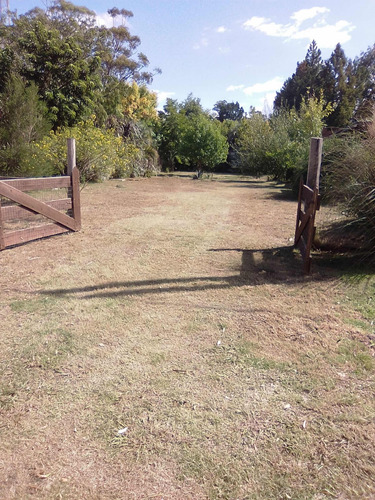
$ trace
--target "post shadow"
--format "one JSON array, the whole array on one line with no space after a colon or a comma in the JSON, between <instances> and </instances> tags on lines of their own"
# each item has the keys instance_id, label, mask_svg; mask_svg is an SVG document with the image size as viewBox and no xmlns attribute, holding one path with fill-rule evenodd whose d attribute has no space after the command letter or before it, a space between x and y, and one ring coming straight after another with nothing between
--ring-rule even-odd
<instances>
[{"instance_id":1,"label":"post shadow","mask_svg":"<svg viewBox=\"0 0 375 500\"><path fill-rule=\"evenodd\" d=\"M95 298L110 298L149 295L158 295L167 293L194 292L224 289L247 286L260 286L265 284L280 283L288 286L306 280L301 271L301 265L298 257L291 247L277 247L279 248L246 250L238 248L229 249L225 248L209 249L210 252L242 252L241 263L236 274L224 276L201 276L181 278L165 278L153 280L121 281L115 281L86 286L38 291L38 294L58 297L75 296L82 299Z\"/></svg>"}]
</instances>

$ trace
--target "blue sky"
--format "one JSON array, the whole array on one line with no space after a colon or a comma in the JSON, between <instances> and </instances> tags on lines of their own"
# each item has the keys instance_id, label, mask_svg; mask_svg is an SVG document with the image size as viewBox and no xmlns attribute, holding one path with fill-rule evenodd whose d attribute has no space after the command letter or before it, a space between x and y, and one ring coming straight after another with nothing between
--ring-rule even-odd
<instances>
[{"instance_id":1,"label":"blue sky","mask_svg":"<svg viewBox=\"0 0 375 500\"><path fill-rule=\"evenodd\" d=\"M347 56L353 58L375 43L375 0L327 0L323 1L289 0L119 0L109 1L97 0L73 1L77 4L84 5L95 11L104 22L107 8L115 6L133 11L134 17L129 20L131 33L141 37L141 49L149 58L151 67L160 67L163 73L155 77L151 88L159 93L159 108L168 96L181 101L190 93L200 98L204 108L211 109L217 100L238 101L247 112L251 105L262 111L269 111L276 91L295 70L297 61L303 60L310 42L314 38L322 52L323 59L328 58L337 43L341 43ZM22 13L35 6L43 6L44 2L37 0L9 0L11 9Z\"/></svg>"}]
</instances>

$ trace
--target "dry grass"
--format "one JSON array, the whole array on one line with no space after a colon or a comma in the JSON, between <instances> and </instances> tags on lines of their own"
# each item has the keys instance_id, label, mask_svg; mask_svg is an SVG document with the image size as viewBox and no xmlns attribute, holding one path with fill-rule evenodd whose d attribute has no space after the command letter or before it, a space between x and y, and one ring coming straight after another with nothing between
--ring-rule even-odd
<instances>
[{"instance_id":1,"label":"dry grass","mask_svg":"<svg viewBox=\"0 0 375 500\"><path fill-rule=\"evenodd\" d=\"M168 177L90 185L83 192L83 232L35 242L1 253L0 324L1 343L0 422L0 497L6 499L270 499L370 499L375 497L374 445L375 429L373 330L371 325L373 286L372 276L357 284L316 258L313 277L303 278L299 258L290 248L297 204L281 198L280 189L263 181L221 176L212 181L193 181L188 177Z\"/></svg>"}]
</instances>

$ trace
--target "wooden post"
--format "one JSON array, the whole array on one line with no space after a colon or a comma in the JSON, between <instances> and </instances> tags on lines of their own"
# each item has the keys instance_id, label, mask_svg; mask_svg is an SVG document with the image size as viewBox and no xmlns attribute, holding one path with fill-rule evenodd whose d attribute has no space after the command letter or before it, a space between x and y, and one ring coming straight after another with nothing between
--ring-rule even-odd
<instances>
[{"instance_id":1,"label":"wooden post","mask_svg":"<svg viewBox=\"0 0 375 500\"><path fill-rule=\"evenodd\" d=\"M68 138L67 141L67 175L71 177L73 170L76 166L76 154L75 139L73 138Z\"/></svg>"},{"instance_id":2,"label":"wooden post","mask_svg":"<svg viewBox=\"0 0 375 500\"><path fill-rule=\"evenodd\" d=\"M1 205L1 197L0 200L0 250L6 249L5 248L4 234L3 227L2 208Z\"/></svg>"},{"instance_id":3,"label":"wooden post","mask_svg":"<svg viewBox=\"0 0 375 500\"><path fill-rule=\"evenodd\" d=\"M71 187L68 191L68 195L72 200L72 216L75 220L76 226L75 230L77 231L81 229L81 218L80 195L79 176L79 172L76 166L76 147L74 138L67 138L67 173L71 178Z\"/></svg>"},{"instance_id":4,"label":"wooden post","mask_svg":"<svg viewBox=\"0 0 375 500\"><path fill-rule=\"evenodd\" d=\"M310 145L309 162L308 167L307 180L306 185L310 187L313 191L316 187L319 191L319 181L321 165L322 150L323 142L323 138L311 138Z\"/></svg>"},{"instance_id":5,"label":"wooden post","mask_svg":"<svg viewBox=\"0 0 375 500\"><path fill-rule=\"evenodd\" d=\"M81 214L80 195L80 191L79 178L80 178L78 169L74 166L71 177L72 187L72 215L75 221L76 225L76 231L79 231L81 228Z\"/></svg>"},{"instance_id":6,"label":"wooden post","mask_svg":"<svg viewBox=\"0 0 375 500\"><path fill-rule=\"evenodd\" d=\"M301 210L302 202L302 198L303 180L301 175L300 181L298 199L297 213L296 222L295 237L294 242L294 246L296 246L298 241L297 240L297 233L300 221Z\"/></svg>"}]
</instances>

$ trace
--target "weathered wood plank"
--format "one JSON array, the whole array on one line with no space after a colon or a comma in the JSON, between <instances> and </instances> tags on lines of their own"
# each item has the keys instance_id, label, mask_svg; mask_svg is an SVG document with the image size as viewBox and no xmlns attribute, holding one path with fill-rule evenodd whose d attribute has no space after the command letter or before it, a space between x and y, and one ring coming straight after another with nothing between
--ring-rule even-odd
<instances>
[{"instance_id":1,"label":"weathered wood plank","mask_svg":"<svg viewBox=\"0 0 375 500\"><path fill-rule=\"evenodd\" d=\"M8 185L2 181L0 181L0 194L13 200L14 201L27 208L67 227L72 230L76 230L76 224L75 220L52 207L47 205L40 201L17 189L12 186Z\"/></svg>"},{"instance_id":2,"label":"weathered wood plank","mask_svg":"<svg viewBox=\"0 0 375 500\"><path fill-rule=\"evenodd\" d=\"M303 215L299 217L300 223L297 229L295 237L295 241L298 242L299 239L305 230L306 229L308 229L308 225L311 221L311 212L312 212L311 208L305 213L300 212L300 216L301 214Z\"/></svg>"},{"instance_id":3,"label":"weathered wood plank","mask_svg":"<svg viewBox=\"0 0 375 500\"><path fill-rule=\"evenodd\" d=\"M301 196L303 201L308 204L313 200L314 194L314 190L310 188L306 185L303 185L302 188L302 192Z\"/></svg>"},{"instance_id":4,"label":"weathered wood plank","mask_svg":"<svg viewBox=\"0 0 375 500\"><path fill-rule=\"evenodd\" d=\"M2 180L0 181L21 191L27 191L48 189L59 188L69 188L71 184L70 176L61 176L57 177L31 178Z\"/></svg>"},{"instance_id":5,"label":"weathered wood plank","mask_svg":"<svg viewBox=\"0 0 375 500\"><path fill-rule=\"evenodd\" d=\"M4 235L4 243L6 247L23 243L37 239L64 233L69 232L69 229L56 224L48 224L36 227L28 229L24 229L10 232Z\"/></svg>"},{"instance_id":6,"label":"weathered wood plank","mask_svg":"<svg viewBox=\"0 0 375 500\"><path fill-rule=\"evenodd\" d=\"M76 168L76 146L75 139L73 138L68 138L67 141L67 175L71 176L74 168Z\"/></svg>"},{"instance_id":7,"label":"weathered wood plank","mask_svg":"<svg viewBox=\"0 0 375 500\"><path fill-rule=\"evenodd\" d=\"M297 242L297 236L296 238L298 228L299 226L300 219L300 215L302 200L302 196L303 180L301 176L300 181L298 196L298 202L297 211L296 224L295 233L294 246L296 246Z\"/></svg>"},{"instance_id":8,"label":"weathered wood plank","mask_svg":"<svg viewBox=\"0 0 375 500\"><path fill-rule=\"evenodd\" d=\"M7 221L17 219L25 219L29 220L35 217L35 212L21 206L3 206L2 210L3 216L3 221ZM54 208L58 210L70 210L72 207L72 203L70 198L64 198L66 199L55 200L44 202L43 203Z\"/></svg>"},{"instance_id":9,"label":"weathered wood plank","mask_svg":"<svg viewBox=\"0 0 375 500\"><path fill-rule=\"evenodd\" d=\"M81 229L81 214L80 191L80 184L79 186L80 175L78 169L74 166L71 177L72 179L72 214L74 219L76 223L76 229L77 231Z\"/></svg>"},{"instance_id":10,"label":"weathered wood plank","mask_svg":"<svg viewBox=\"0 0 375 500\"><path fill-rule=\"evenodd\" d=\"M319 189L319 180L321 167L321 163L323 142L323 138L311 138L310 143L309 161L308 166L307 180L306 185L313 189Z\"/></svg>"}]
</instances>

